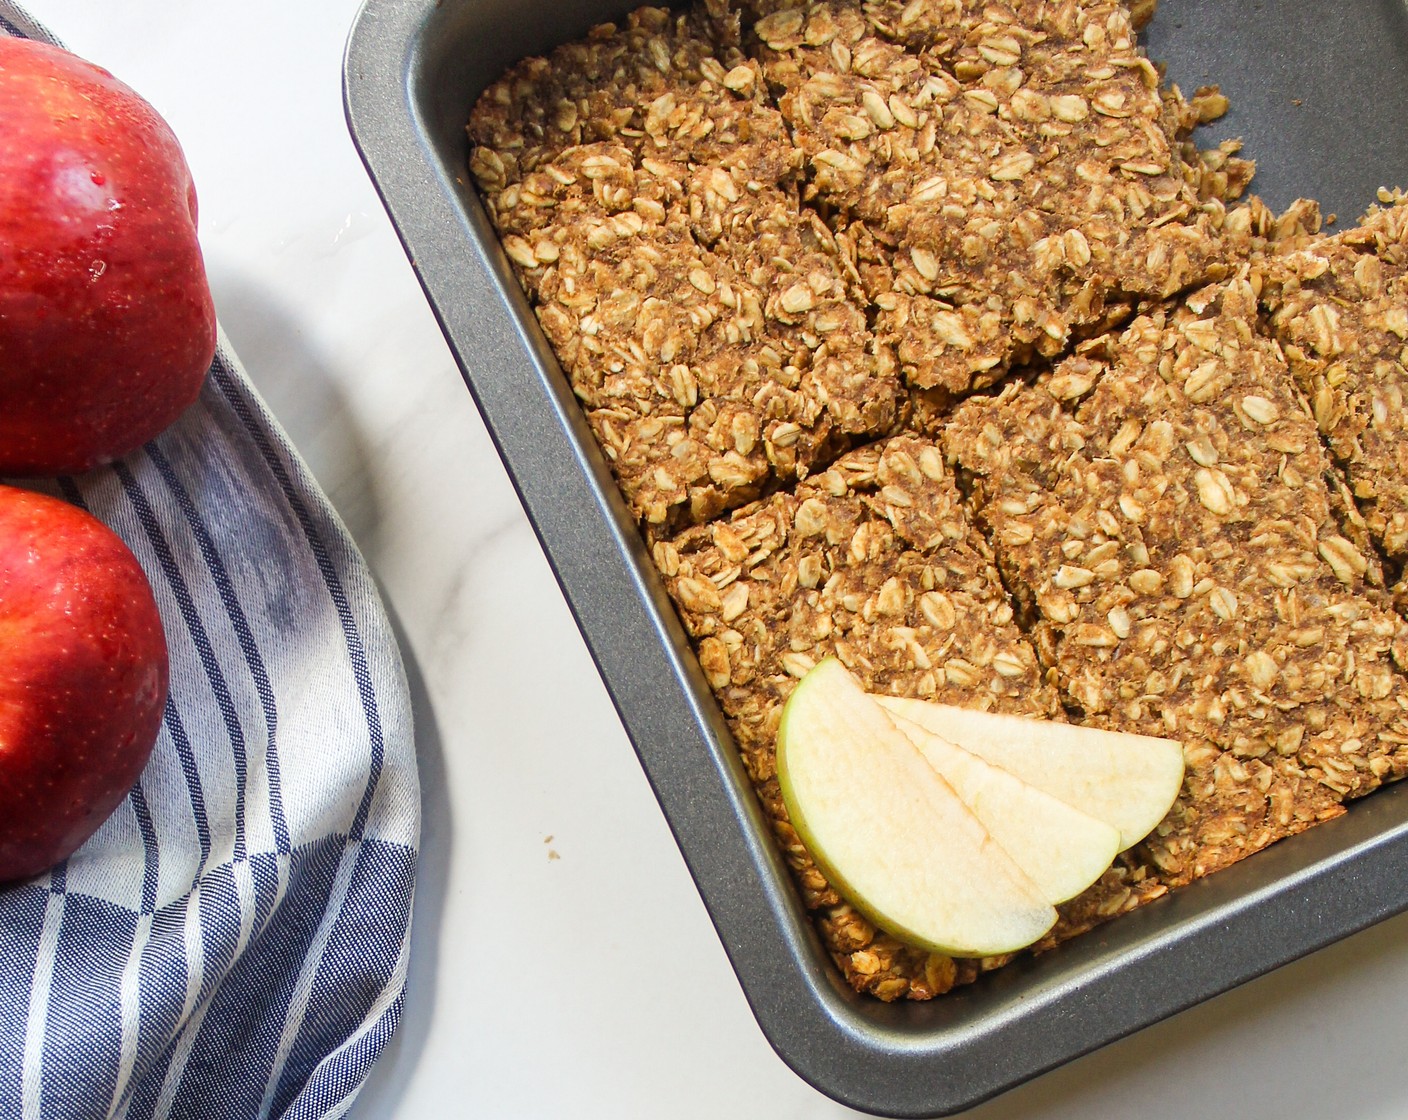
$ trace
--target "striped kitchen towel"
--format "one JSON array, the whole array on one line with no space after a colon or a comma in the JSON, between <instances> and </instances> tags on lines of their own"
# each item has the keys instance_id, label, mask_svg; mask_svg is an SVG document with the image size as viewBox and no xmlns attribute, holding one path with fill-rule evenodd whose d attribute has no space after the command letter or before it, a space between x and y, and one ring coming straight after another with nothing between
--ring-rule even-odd
<instances>
[{"instance_id":1,"label":"striped kitchen towel","mask_svg":"<svg viewBox=\"0 0 1408 1120\"><path fill-rule=\"evenodd\" d=\"M124 803L80 852L41 879L0 888L0 1120L66 1120L79 1117L304 1118L343 1116L398 1021L405 981L420 807L408 691L396 643L363 559L223 341L201 398L172 430L112 467L39 486L90 510L124 537L151 578L171 645L171 692L153 758ZM44 35L21 11L0 0L0 33Z\"/></svg>"}]
</instances>

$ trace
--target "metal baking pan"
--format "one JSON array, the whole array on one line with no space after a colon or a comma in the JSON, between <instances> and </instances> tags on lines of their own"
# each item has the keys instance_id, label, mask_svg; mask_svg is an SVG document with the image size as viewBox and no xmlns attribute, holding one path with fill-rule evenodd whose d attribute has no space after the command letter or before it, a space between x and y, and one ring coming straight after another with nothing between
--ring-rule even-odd
<instances>
[{"instance_id":1,"label":"metal baking pan","mask_svg":"<svg viewBox=\"0 0 1408 1120\"><path fill-rule=\"evenodd\" d=\"M607 686L762 1029L783 1059L818 1090L854 1108L896 1118L957 1112L1033 1076L1408 908L1408 786L1381 791L1339 818L1036 958L1025 959L929 1003L886 1004L852 993L824 954L769 837L754 795L668 599L562 374L519 289L467 175L464 125L477 94L516 60L544 52L630 10L623 0L367 0L348 43L344 79L348 123ZM1261 193L1276 205L1308 193L1349 222L1366 208L1377 186L1408 177L1408 83L1400 80L1408 52L1408 11L1396 0L1344 0L1331 21L1306 0L1264 0L1255 15L1217 0L1165 0L1146 41L1185 90L1221 79L1235 106L1222 130L1250 137L1248 151L1262 160ZM1369 74L1374 98L1353 97L1349 73Z\"/></svg>"}]
</instances>

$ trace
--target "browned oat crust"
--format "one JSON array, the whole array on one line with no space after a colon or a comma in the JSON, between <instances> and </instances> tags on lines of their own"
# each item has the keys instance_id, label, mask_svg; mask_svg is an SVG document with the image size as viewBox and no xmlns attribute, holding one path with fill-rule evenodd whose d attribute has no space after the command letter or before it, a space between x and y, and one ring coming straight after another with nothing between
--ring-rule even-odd
<instances>
[{"instance_id":1,"label":"browned oat crust","mask_svg":"<svg viewBox=\"0 0 1408 1120\"><path fill-rule=\"evenodd\" d=\"M833 653L874 690L1180 738L1190 775L1169 819L1062 912L1038 951L1343 810L1342 803L1408 771L1408 626L1384 606L1408 556L1408 453L1402 440L1408 204L1370 215L1361 229L1323 240L1318 209L1304 200L1278 216L1246 192L1254 169L1235 141L1199 151L1193 130L1228 108L1218 90L1163 87L1133 34L1153 10L1148 0L707 0L684 14L649 7L511 71L483 95L469 120L473 174L514 269L648 540L820 934L850 984L884 999L932 997L1008 959L956 960L904 946L860 917L832 890L789 825L774 775L777 718L798 677Z\"/></svg>"},{"instance_id":2,"label":"browned oat crust","mask_svg":"<svg viewBox=\"0 0 1408 1120\"><path fill-rule=\"evenodd\" d=\"M900 389L888 350L875 344L857 293L857 278L825 225L800 209L791 177L799 165L778 113L764 99L756 63L703 40L704 20L641 8L622 29L600 28L589 41L563 47L547 60L528 60L484 93L471 120L472 169L510 258L635 512L649 529L665 531L706 520L822 465L854 443L878 436L894 426Z\"/></svg>"},{"instance_id":3,"label":"browned oat crust","mask_svg":"<svg viewBox=\"0 0 1408 1120\"><path fill-rule=\"evenodd\" d=\"M902 947L843 905L790 827L775 776L775 738L782 706L797 681L823 657L835 654L871 689L1047 718L1058 712L1054 695L1044 684L1033 650L1017 628L984 541L972 529L937 444L911 437L901 437L848 454L795 489L654 546L654 557L683 618L808 905L822 911L827 942L852 981L878 995L932 994L954 982L954 964Z\"/></svg>"},{"instance_id":4,"label":"browned oat crust","mask_svg":"<svg viewBox=\"0 0 1408 1120\"><path fill-rule=\"evenodd\" d=\"M1137 320L1120 336L1100 341L1041 380L959 408L946 435L947 452L973 479L976 506L993 536L1008 583L1031 616L1033 637L1069 705L1093 725L1180 738L1191 773L1178 806L1147 843L1148 855L1173 886L1208 873L1343 809L1340 804L1408 771L1408 684L1400 673L1408 653L1408 627L1375 600L1372 559L1346 537L1335 498L1325 483L1330 463L1275 345L1259 335L1253 287L1243 278Z\"/></svg>"}]
</instances>

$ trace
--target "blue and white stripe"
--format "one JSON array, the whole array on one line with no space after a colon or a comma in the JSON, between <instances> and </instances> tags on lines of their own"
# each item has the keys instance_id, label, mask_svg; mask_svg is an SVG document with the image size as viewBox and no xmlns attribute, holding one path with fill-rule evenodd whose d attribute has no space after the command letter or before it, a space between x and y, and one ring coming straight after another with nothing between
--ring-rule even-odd
<instances>
[{"instance_id":1,"label":"blue and white stripe","mask_svg":"<svg viewBox=\"0 0 1408 1120\"><path fill-rule=\"evenodd\" d=\"M46 877L0 890L0 1120L333 1117L343 1116L399 1020L406 975L420 811L409 700L399 654L371 575L331 508L222 343L201 400L164 436L112 467L44 487L94 512L126 540L150 577L165 621L172 658L172 691L153 758L124 804L83 849ZM0 33L43 35L20 9L0 0Z\"/></svg>"}]
</instances>

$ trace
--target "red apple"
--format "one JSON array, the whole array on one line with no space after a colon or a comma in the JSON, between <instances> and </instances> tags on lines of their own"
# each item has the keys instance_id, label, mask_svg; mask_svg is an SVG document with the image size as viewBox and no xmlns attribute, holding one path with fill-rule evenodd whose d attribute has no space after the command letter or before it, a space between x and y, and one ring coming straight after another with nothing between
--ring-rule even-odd
<instances>
[{"instance_id":1,"label":"red apple","mask_svg":"<svg viewBox=\"0 0 1408 1120\"><path fill-rule=\"evenodd\" d=\"M129 792L151 752L161 724L168 682L167 644L153 594L142 568L119 537L91 515L59 499L0 485L0 882L32 876L67 858L97 829Z\"/></svg>"},{"instance_id":2,"label":"red apple","mask_svg":"<svg viewBox=\"0 0 1408 1120\"><path fill-rule=\"evenodd\" d=\"M215 316L197 238L195 190L181 149L168 125L146 102L106 71L50 45L0 35L0 475L44 475L81 472L123 455L165 429L196 397L215 350Z\"/></svg>"}]
</instances>

